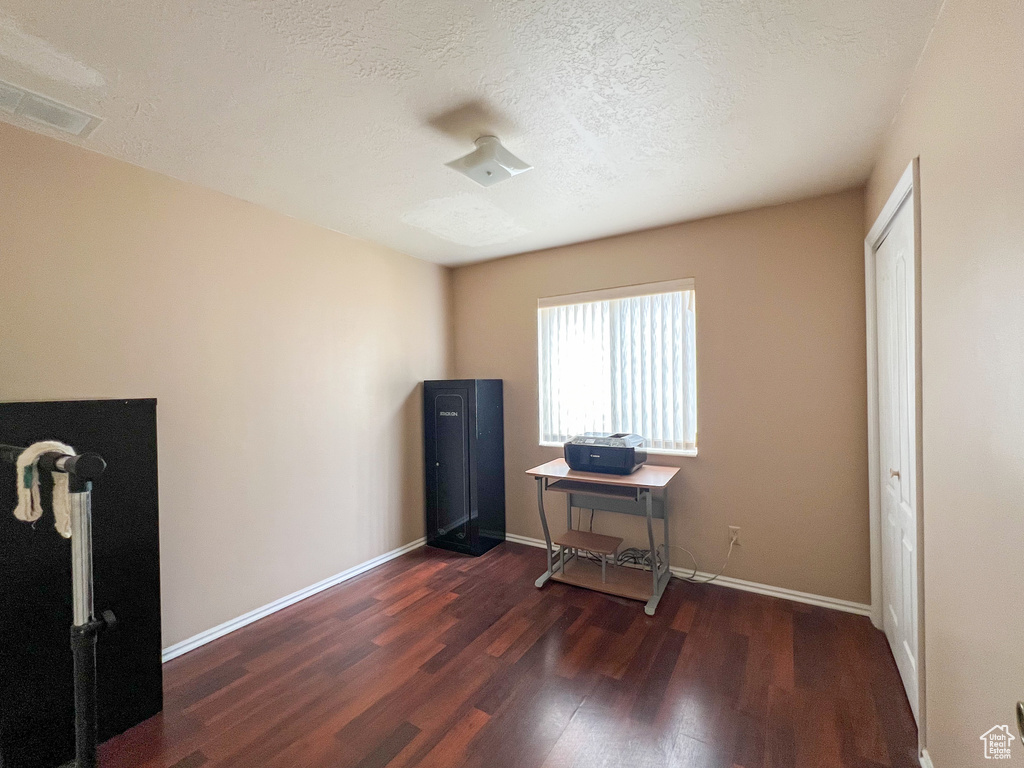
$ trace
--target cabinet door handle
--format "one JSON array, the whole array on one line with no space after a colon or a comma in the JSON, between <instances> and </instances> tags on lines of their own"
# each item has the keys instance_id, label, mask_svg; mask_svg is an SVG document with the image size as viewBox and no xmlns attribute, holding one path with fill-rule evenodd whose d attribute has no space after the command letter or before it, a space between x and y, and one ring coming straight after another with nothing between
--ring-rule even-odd
<instances>
[{"instance_id":1,"label":"cabinet door handle","mask_svg":"<svg viewBox=\"0 0 1024 768\"><path fill-rule=\"evenodd\" d=\"M900 478L900 473L898 470L894 469L890 469L890 477L894 477L898 479Z\"/></svg>"}]
</instances>

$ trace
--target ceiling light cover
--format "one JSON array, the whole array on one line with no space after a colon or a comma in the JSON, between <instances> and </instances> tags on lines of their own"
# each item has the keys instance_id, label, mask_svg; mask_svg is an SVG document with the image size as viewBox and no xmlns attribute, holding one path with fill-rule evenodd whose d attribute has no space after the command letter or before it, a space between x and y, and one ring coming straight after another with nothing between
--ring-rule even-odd
<instances>
[{"instance_id":1,"label":"ceiling light cover","mask_svg":"<svg viewBox=\"0 0 1024 768\"><path fill-rule=\"evenodd\" d=\"M506 149L495 136L482 136L476 140L476 150L465 156L445 164L449 167L465 175L482 186L489 187L533 168L534 167L518 158Z\"/></svg>"}]
</instances>

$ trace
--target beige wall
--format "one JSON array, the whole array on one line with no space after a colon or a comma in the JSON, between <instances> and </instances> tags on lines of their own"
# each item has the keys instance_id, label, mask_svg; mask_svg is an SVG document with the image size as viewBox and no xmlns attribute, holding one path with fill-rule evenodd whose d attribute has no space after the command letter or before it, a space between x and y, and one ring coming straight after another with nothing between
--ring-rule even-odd
<instances>
[{"instance_id":1,"label":"beige wall","mask_svg":"<svg viewBox=\"0 0 1024 768\"><path fill-rule=\"evenodd\" d=\"M523 470L560 455L560 449L538 446L536 313L538 297L683 277L696 279L699 453L697 458L658 456L653 461L682 467L670 493L673 541L692 550L703 570L717 570L726 554L729 525L740 525L743 546L734 553L725 574L743 579L858 602L870 600L869 580L863 236L863 194L856 191L458 268L453 277L456 370L459 377L498 377L505 380L508 529L515 534L541 538L533 485ZM644 542L639 520L610 515L597 520L596 529L623 532L632 543ZM553 520L564 527L564 501L552 494ZM674 550L674 563L687 565L686 555Z\"/></svg>"},{"instance_id":2,"label":"beige wall","mask_svg":"<svg viewBox=\"0 0 1024 768\"><path fill-rule=\"evenodd\" d=\"M996 724L1013 724L1013 704L1024 697L1024 610L1021 596L1024 585L1024 89L1024 4L1017 0L948 0L869 183L866 227L872 224L906 165L920 155L922 238L922 306L925 662L927 671L927 746L936 768L953 768L984 763L979 735ZM1014 742L1012 765L1024 765L1024 744Z\"/></svg>"},{"instance_id":3,"label":"beige wall","mask_svg":"<svg viewBox=\"0 0 1024 768\"><path fill-rule=\"evenodd\" d=\"M445 376L447 347L447 276L444 269L46 138L0 124L0 400L117 397L158 397L164 642L169 645L422 536L421 450L419 380Z\"/></svg>"}]
</instances>

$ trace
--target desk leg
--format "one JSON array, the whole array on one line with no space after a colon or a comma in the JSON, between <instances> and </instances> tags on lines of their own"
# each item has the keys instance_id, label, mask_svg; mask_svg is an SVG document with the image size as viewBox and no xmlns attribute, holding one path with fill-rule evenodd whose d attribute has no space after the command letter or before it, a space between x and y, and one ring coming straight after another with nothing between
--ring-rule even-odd
<instances>
[{"instance_id":1,"label":"desk leg","mask_svg":"<svg viewBox=\"0 0 1024 768\"><path fill-rule=\"evenodd\" d=\"M567 522L566 527L567 532L573 530L572 519L572 494L566 492L566 518ZM565 548L561 546L562 552L562 557L560 566L563 573L565 572ZM570 550L570 557L576 550Z\"/></svg>"},{"instance_id":2,"label":"desk leg","mask_svg":"<svg viewBox=\"0 0 1024 768\"><path fill-rule=\"evenodd\" d=\"M660 573L660 577L656 575L655 580L656 585L654 594L646 604L644 609L646 614L650 616L654 615L659 602L663 593L672 575L667 570L655 573Z\"/></svg>"},{"instance_id":3,"label":"desk leg","mask_svg":"<svg viewBox=\"0 0 1024 768\"><path fill-rule=\"evenodd\" d=\"M645 504L647 527L649 542L651 562L652 580L652 595L657 594L658 578L657 553L653 531L653 503L651 490L645 491Z\"/></svg>"},{"instance_id":4,"label":"desk leg","mask_svg":"<svg viewBox=\"0 0 1024 768\"><path fill-rule=\"evenodd\" d=\"M666 522L665 533L666 563L664 569L658 568L653 530L653 505L652 492L648 489L645 501L647 524L651 557L652 585L652 595L645 607L645 613L653 616L665 588L670 578L668 563L667 514L665 518Z\"/></svg>"},{"instance_id":5,"label":"desk leg","mask_svg":"<svg viewBox=\"0 0 1024 768\"><path fill-rule=\"evenodd\" d=\"M669 529L669 518L667 501L663 499L663 516L664 538L664 559L666 572L670 571L670 552Z\"/></svg>"},{"instance_id":6,"label":"desk leg","mask_svg":"<svg viewBox=\"0 0 1024 768\"><path fill-rule=\"evenodd\" d=\"M552 543L547 522L544 506L544 479L537 476L537 492L538 508L541 521L546 544L548 568L546 572L536 580L535 585L539 588L544 585L558 568L558 566L553 559Z\"/></svg>"}]
</instances>

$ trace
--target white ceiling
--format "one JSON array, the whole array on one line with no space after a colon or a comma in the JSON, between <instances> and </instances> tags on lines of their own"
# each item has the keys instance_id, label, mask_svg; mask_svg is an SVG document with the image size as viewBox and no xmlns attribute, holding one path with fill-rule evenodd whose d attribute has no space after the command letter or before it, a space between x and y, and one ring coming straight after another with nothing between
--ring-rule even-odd
<instances>
[{"instance_id":1,"label":"white ceiling","mask_svg":"<svg viewBox=\"0 0 1024 768\"><path fill-rule=\"evenodd\" d=\"M0 0L0 78L100 116L105 121L87 140L70 139L91 149L432 261L454 265L840 190L864 181L938 11L940 0L421 0L61 0ZM492 133L536 169L486 190L443 164L472 150L476 136Z\"/></svg>"}]
</instances>

